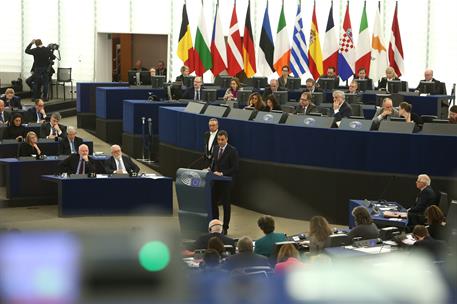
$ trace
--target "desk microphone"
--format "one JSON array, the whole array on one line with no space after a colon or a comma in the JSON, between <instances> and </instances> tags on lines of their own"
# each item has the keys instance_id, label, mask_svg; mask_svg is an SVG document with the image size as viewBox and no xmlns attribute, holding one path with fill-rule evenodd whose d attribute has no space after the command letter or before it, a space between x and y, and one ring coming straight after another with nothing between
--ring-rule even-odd
<instances>
[{"instance_id":1,"label":"desk microphone","mask_svg":"<svg viewBox=\"0 0 457 304\"><path fill-rule=\"evenodd\" d=\"M192 169L192 168L198 161L202 160L205 156L206 155L202 155L200 156L195 160L190 163L187 167L187 168Z\"/></svg>"},{"instance_id":2,"label":"desk microphone","mask_svg":"<svg viewBox=\"0 0 457 304\"><path fill-rule=\"evenodd\" d=\"M378 197L379 197L378 202L385 202L384 196L387 192L387 190L389 190L391 186L391 185L396 178L396 176L394 175L392 175L389 180L386 184L382 191Z\"/></svg>"}]
</instances>

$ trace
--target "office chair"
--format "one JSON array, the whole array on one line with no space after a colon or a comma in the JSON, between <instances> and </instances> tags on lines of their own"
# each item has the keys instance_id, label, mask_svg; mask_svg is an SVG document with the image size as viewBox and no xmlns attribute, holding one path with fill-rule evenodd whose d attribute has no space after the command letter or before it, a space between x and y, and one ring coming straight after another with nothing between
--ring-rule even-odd
<instances>
[{"instance_id":1,"label":"office chair","mask_svg":"<svg viewBox=\"0 0 457 304\"><path fill-rule=\"evenodd\" d=\"M72 74L72 68L58 68L57 72L56 89L56 94L58 99L58 86L61 85L63 86L63 92L64 100L66 99L65 92L65 86L68 81L71 85L71 99L73 99L73 82L71 74Z\"/></svg>"},{"instance_id":2,"label":"office chair","mask_svg":"<svg viewBox=\"0 0 457 304\"><path fill-rule=\"evenodd\" d=\"M440 191L439 194L440 194L439 205L438 205L439 207L442 211L445 216L447 216L447 215L449 208L450 203L448 199L448 194L445 192Z\"/></svg>"}]
</instances>

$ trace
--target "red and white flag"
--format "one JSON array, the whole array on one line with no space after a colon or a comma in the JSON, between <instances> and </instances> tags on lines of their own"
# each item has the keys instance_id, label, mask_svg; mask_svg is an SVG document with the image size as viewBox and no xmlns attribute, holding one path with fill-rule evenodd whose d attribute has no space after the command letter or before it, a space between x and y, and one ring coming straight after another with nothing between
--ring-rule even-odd
<instances>
[{"instance_id":1,"label":"red and white flag","mask_svg":"<svg viewBox=\"0 0 457 304\"><path fill-rule=\"evenodd\" d=\"M397 13L398 9L398 1L396 4L392 25L391 39L390 40L388 53L389 61L389 66L393 67L398 77L400 77L404 72L404 58L401 38L399 26Z\"/></svg>"},{"instance_id":2,"label":"red and white flag","mask_svg":"<svg viewBox=\"0 0 457 304\"><path fill-rule=\"evenodd\" d=\"M243 70L244 63L242 53L242 45L236 11L236 1L235 1L233 9L227 42L227 71L230 76L234 76Z\"/></svg>"}]
</instances>

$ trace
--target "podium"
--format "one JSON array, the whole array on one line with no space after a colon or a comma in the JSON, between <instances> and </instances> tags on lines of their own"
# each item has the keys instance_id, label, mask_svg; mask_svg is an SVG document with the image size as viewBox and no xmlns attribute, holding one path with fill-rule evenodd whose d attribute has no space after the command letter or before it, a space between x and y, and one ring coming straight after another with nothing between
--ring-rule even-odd
<instances>
[{"instance_id":1,"label":"podium","mask_svg":"<svg viewBox=\"0 0 457 304\"><path fill-rule=\"evenodd\" d=\"M212 189L215 182L231 182L233 178L225 176L218 176L206 170L199 170L183 168L178 168L176 175L176 189L178 201L178 215L182 236L186 238L195 238L208 231L208 224L212 219Z\"/></svg>"}]
</instances>

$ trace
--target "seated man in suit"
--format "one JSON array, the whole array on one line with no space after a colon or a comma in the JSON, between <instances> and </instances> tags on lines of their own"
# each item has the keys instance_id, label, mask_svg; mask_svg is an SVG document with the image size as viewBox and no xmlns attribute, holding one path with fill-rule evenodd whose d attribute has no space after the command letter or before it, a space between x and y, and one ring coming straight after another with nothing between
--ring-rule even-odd
<instances>
[{"instance_id":1,"label":"seated man in suit","mask_svg":"<svg viewBox=\"0 0 457 304\"><path fill-rule=\"evenodd\" d=\"M257 254L253 253L253 242L251 238L245 236L240 238L237 244L238 248L238 254L233 255L228 257L222 265L222 268L228 271L231 271L239 268L254 267L271 267L270 262L267 257Z\"/></svg>"},{"instance_id":2,"label":"seated man in suit","mask_svg":"<svg viewBox=\"0 0 457 304\"><path fill-rule=\"evenodd\" d=\"M416 225L413 230L412 234L416 241L412 247L417 251L422 251L422 253L427 254L434 260L438 260L442 258L446 255L446 247L444 242L432 238L429 233L427 229L424 225Z\"/></svg>"},{"instance_id":3,"label":"seated man in suit","mask_svg":"<svg viewBox=\"0 0 457 304\"><path fill-rule=\"evenodd\" d=\"M345 94L344 92L339 90L335 90L332 94L333 98L333 105L329 115L335 118L335 122L334 127L339 126L339 122L340 122L342 118L351 116L352 114L352 109L349 104L345 102Z\"/></svg>"},{"instance_id":4,"label":"seated man in suit","mask_svg":"<svg viewBox=\"0 0 457 304\"><path fill-rule=\"evenodd\" d=\"M432 95L446 95L446 88L445 83L439 81L434 78L433 77L433 70L431 69L426 69L424 73L424 78L418 85L415 91L419 91L421 93L429 93ZM434 87L432 92L425 92L424 89L425 89L423 85L422 86L422 82L426 82L435 83Z\"/></svg>"},{"instance_id":5,"label":"seated man in suit","mask_svg":"<svg viewBox=\"0 0 457 304\"><path fill-rule=\"evenodd\" d=\"M198 76L194 78L194 85L193 87L188 89L184 92L183 97L185 99L198 100L202 100L202 96L201 92L203 88L202 85L203 84L202 77Z\"/></svg>"},{"instance_id":6,"label":"seated man in suit","mask_svg":"<svg viewBox=\"0 0 457 304\"><path fill-rule=\"evenodd\" d=\"M415 203L412 207L408 209L408 226L413 227L416 225L421 225L425 224L425 217L424 213L427 207L437 203L437 197L434 191L431 187L431 180L429 176L425 174L420 174L416 181L416 186L419 191Z\"/></svg>"},{"instance_id":7,"label":"seated man in suit","mask_svg":"<svg viewBox=\"0 0 457 304\"><path fill-rule=\"evenodd\" d=\"M25 119L30 123L44 123L47 116L44 107L44 101L41 99L36 99L35 102L35 106L27 110L26 113Z\"/></svg>"},{"instance_id":8,"label":"seated man in suit","mask_svg":"<svg viewBox=\"0 0 457 304\"><path fill-rule=\"evenodd\" d=\"M457 105L454 105L450 107L449 112L449 123L453 124L457 124Z\"/></svg>"},{"instance_id":9,"label":"seated man in suit","mask_svg":"<svg viewBox=\"0 0 457 304\"><path fill-rule=\"evenodd\" d=\"M328 66L327 73L325 74L320 76L320 78L333 78L335 83L334 86L334 87L336 90L339 86L339 77L336 73L336 71L335 67L331 66L329 68ZM319 83L319 80L318 81Z\"/></svg>"},{"instance_id":10,"label":"seated man in suit","mask_svg":"<svg viewBox=\"0 0 457 304\"><path fill-rule=\"evenodd\" d=\"M186 256L192 256L195 250L200 249L208 249L208 242L212 237L216 237L220 239L224 245L232 245L235 249L235 241L231 238L222 234L223 230L222 223L219 219L214 219L209 222L208 227L208 233L202 235L191 245L187 249L183 254Z\"/></svg>"},{"instance_id":11,"label":"seated man in suit","mask_svg":"<svg viewBox=\"0 0 457 304\"><path fill-rule=\"evenodd\" d=\"M13 88L7 88L4 95L1 96L0 99L4 101L6 107L12 110L18 109L22 109L21 101L20 97L16 96L15 97L15 92Z\"/></svg>"},{"instance_id":12,"label":"seated man in suit","mask_svg":"<svg viewBox=\"0 0 457 304\"><path fill-rule=\"evenodd\" d=\"M8 125L9 119L10 121L11 116L10 112L6 111L5 110L5 105L3 100L1 98L0 100L0 126Z\"/></svg>"},{"instance_id":13,"label":"seated man in suit","mask_svg":"<svg viewBox=\"0 0 457 304\"><path fill-rule=\"evenodd\" d=\"M79 137L76 136L77 132L75 128L72 126L68 126L67 129L67 135L60 143L60 154L63 155L67 155L74 154L78 153L79 146L83 143L83 139Z\"/></svg>"},{"instance_id":14,"label":"seated man in suit","mask_svg":"<svg viewBox=\"0 0 457 304\"><path fill-rule=\"evenodd\" d=\"M66 138L66 126L60 124L61 116L59 112L54 112L51 116L50 121L41 125L40 130L40 138L52 139L56 139L57 138L60 140L64 138Z\"/></svg>"},{"instance_id":15,"label":"seated man in suit","mask_svg":"<svg viewBox=\"0 0 457 304\"><path fill-rule=\"evenodd\" d=\"M142 71L147 71L147 69L146 68L142 66L142 60L138 59L135 63L135 66L130 70L139 72Z\"/></svg>"},{"instance_id":16,"label":"seated man in suit","mask_svg":"<svg viewBox=\"0 0 457 304\"><path fill-rule=\"evenodd\" d=\"M307 92L313 93L316 92L322 92L322 90L317 87L316 84L315 80L311 78L308 78L306 81L306 87L304 91Z\"/></svg>"},{"instance_id":17,"label":"seated man in suit","mask_svg":"<svg viewBox=\"0 0 457 304\"><path fill-rule=\"evenodd\" d=\"M138 166L127 156L122 154L121 146L117 145L111 145L111 152L112 156L106 161L106 172L110 174L125 174L133 172L138 173L140 170Z\"/></svg>"},{"instance_id":18,"label":"seated man in suit","mask_svg":"<svg viewBox=\"0 0 457 304\"><path fill-rule=\"evenodd\" d=\"M228 144L228 133L224 130L220 130L217 135L217 147L213 148L212 160L210 169L215 175L222 176L229 176L233 177L238 171L238 163L239 161L238 152L234 146ZM212 207L213 212L212 217L214 219L219 219L218 201L222 203L224 212L223 225L223 232L226 236L229 226L231 211L231 196L232 182L216 181L213 186Z\"/></svg>"},{"instance_id":19,"label":"seated man in suit","mask_svg":"<svg viewBox=\"0 0 457 304\"><path fill-rule=\"evenodd\" d=\"M318 108L317 107L311 100L312 96L311 93L307 92L303 92L300 97L300 99L299 103L295 108L295 113L298 114L304 114L306 115L313 112L318 112Z\"/></svg>"},{"instance_id":20,"label":"seated man in suit","mask_svg":"<svg viewBox=\"0 0 457 304\"><path fill-rule=\"evenodd\" d=\"M264 99L275 92L281 91L284 89L280 87L278 79L271 79L269 85L266 86L264 92L263 97Z\"/></svg>"},{"instance_id":21,"label":"seated man in suit","mask_svg":"<svg viewBox=\"0 0 457 304\"><path fill-rule=\"evenodd\" d=\"M72 154L67 158L60 163L60 173L77 174L102 173L104 172L99 168L93 159L89 155L89 149L87 145L83 144L79 145L78 154Z\"/></svg>"},{"instance_id":22,"label":"seated man in suit","mask_svg":"<svg viewBox=\"0 0 457 304\"><path fill-rule=\"evenodd\" d=\"M358 94L359 92L358 84L357 81L354 80L353 79L349 85L348 89L348 93L353 94Z\"/></svg>"},{"instance_id":23,"label":"seated man in suit","mask_svg":"<svg viewBox=\"0 0 457 304\"><path fill-rule=\"evenodd\" d=\"M383 99L382 107L378 108L372 120L373 122L372 129L374 130L378 130L380 125L381 121L390 117L399 117L399 112L393 107L393 103L392 99L387 97Z\"/></svg>"}]
</instances>

